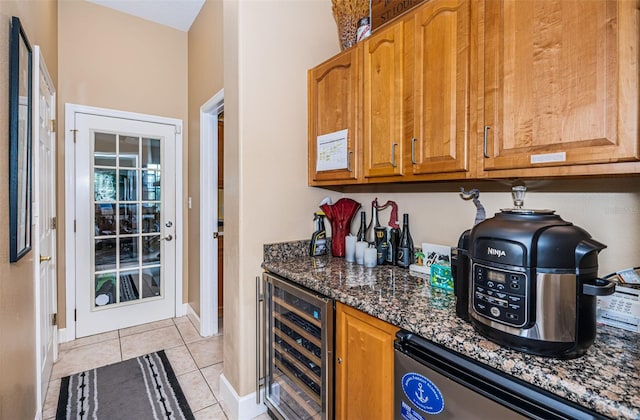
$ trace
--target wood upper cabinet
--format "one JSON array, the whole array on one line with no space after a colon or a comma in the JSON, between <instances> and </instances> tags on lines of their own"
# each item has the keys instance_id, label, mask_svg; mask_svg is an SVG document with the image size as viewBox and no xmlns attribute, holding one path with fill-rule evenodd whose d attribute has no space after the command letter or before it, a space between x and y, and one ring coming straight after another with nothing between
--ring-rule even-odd
<instances>
[{"instance_id":1,"label":"wood upper cabinet","mask_svg":"<svg viewBox=\"0 0 640 420\"><path fill-rule=\"evenodd\" d=\"M469 0L432 0L420 8L413 18L415 27L414 45L412 49L415 53L413 66L412 91L413 104L412 115L412 133L408 135L411 171L414 175L462 172L469 170L469 142L471 35L471 5Z\"/></svg>"},{"instance_id":2,"label":"wood upper cabinet","mask_svg":"<svg viewBox=\"0 0 640 420\"><path fill-rule=\"evenodd\" d=\"M369 178L373 177L403 175L403 119L404 75L406 56L404 39L405 33L405 25L403 21L399 21L384 28L364 41L363 54L363 83L364 87L363 100L363 121L364 177Z\"/></svg>"},{"instance_id":3,"label":"wood upper cabinet","mask_svg":"<svg viewBox=\"0 0 640 420\"><path fill-rule=\"evenodd\" d=\"M405 18L384 27L364 42L364 85L363 102L364 178L386 177L403 175L403 179L428 179L425 175L468 171L470 79L471 5L469 0L432 0L419 7Z\"/></svg>"},{"instance_id":4,"label":"wood upper cabinet","mask_svg":"<svg viewBox=\"0 0 640 420\"><path fill-rule=\"evenodd\" d=\"M623 0L562 1L548 0L522 1L487 0L484 4L481 32L484 39L484 121L479 121L479 133L484 129L485 142L481 144L485 171L519 169L513 175L554 175L616 172L616 167L609 165L585 165L639 160L638 115L638 81L639 13L636 2Z\"/></svg>"},{"instance_id":5,"label":"wood upper cabinet","mask_svg":"<svg viewBox=\"0 0 640 420\"><path fill-rule=\"evenodd\" d=\"M356 47L347 50L314 68L308 71L309 115L309 152L308 157L309 185L332 185L342 183L355 183L359 176L360 164L362 159L359 144L360 117L361 67L361 48ZM347 167L342 169L323 171L316 171L316 166L318 154L317 145L317 136L335 132L348 128L347 151Z\"/></svg>"},{"instance_id":6,"label":"wood upper cabinet","mask_svg":"<svg viewBox=\"0 0 640 420\"><path fill-rule=\"evenodd\" d=\"M367 314L338 302L336 306L335 389L335 419L392 419L394 399L394 355L393 342L398 328Z\"/></svg>"}]
</instances>

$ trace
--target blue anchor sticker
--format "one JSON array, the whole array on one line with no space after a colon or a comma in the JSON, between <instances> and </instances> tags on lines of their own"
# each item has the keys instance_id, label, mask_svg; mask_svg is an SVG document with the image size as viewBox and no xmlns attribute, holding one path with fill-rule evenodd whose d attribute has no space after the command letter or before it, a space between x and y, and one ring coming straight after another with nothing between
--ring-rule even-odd
<instances>
[{"instance_id":1,"label":"blue anchor sticker","mask_svg":"<svg viewBox=\"0 0 640 420\"><path fill-rule=\"evenodd\" d=\"M401 383L404 393L408 400L419 410L425 413L434 415L440 413L444 410L445 402L442 394L436 385L426 377L416 372L408 372L402 376ZM413 410L408 404L407 407Z\"/></svg>"},{"instance_id":2,"label":"blue anchor sticker","mask_svg":"<svg viewBox=\"0 0 640 420\"><path fill-rule=\"evenodd\" d=\"M424 396L424 392L423 388L422 383L418 383L418 391L415 392L415 395L418 400L424 404L425 403L429 400L429 397L428 396Z\"/></svg>"}]
</instances>

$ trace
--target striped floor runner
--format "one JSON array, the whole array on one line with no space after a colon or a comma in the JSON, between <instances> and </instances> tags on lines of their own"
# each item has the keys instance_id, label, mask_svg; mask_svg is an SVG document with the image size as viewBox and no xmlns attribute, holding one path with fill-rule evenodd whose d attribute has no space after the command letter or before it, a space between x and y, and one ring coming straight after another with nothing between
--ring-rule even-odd
<instances>
[{"instance_id":1,"label":"striped floor runner","mask_svg":"<svg viewBox=\"0 0 640 420\"><path fill-rule=\"evenodd\" d=\"M56 416L56 420L88 419L107 420L133 419L140 420L178 419L189 420L194 418L164 351L160 351L132 359L65 377L62 381Z\"/></svg>"}]
</instances>

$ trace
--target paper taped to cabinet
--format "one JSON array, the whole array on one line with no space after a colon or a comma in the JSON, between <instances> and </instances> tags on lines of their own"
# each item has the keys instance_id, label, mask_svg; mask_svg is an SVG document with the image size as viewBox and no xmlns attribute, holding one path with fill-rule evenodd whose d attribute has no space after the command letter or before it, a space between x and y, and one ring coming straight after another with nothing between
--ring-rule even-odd
<instances>
[{"instance_id":1,"label":"paper taped to cabinet","mask_svg":"<svg viewBox=\"0 0 640 420\"><path fill-rule=\"evenodd\" d=\"M317 153L316 172L343 169L348 169L348 129L317 136Z\"/></svg>"}]
</instances>

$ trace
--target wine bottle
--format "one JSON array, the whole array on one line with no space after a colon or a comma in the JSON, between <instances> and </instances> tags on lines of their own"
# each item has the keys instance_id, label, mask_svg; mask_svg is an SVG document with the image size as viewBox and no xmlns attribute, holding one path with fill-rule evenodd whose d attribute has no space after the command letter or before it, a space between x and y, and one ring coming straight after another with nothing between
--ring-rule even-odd
<instances>
[{"instance_id":1,"label":"wine bottle","mask_svg":"<svg viewBox=\"0 0 640 420\"><path fill-rule=\"evenodd\" d=\"M363 241L365 241L366 229L366 212L361 210L360 215L361 213L361 218L360 227L357 234L357 239L356 239L358 242Z\"/></svg>"},{"instance_id":2,"label":"wine bottle","mask_svg":"<svg viewBox=\"0 0 640 420\"><path fill-rule=\"evenodd\" d=\"M390 227L388 232L389 240L387 263L391 265L396 265L397 257L397 251L400 238L400 230L397 228Z\"/></svg>"},{"instance_id":3,"label":"wine bottle","mask_svg":"<svg viewBox=\"0 0 640 420\"><path fill-rule=\"evenodd\" d=\"M372 245L376 243L375 233L375 229L381 227L379 223L378 216L377 199L372 202L372 218L370 223L366 230L365 241Z\"/></svg>"},{"instance_id":4,"label":"wine bottle","mask_svg":"<svg viewBox=\"0 0 640 420\"><path fill-rule=\"evenodd\" d=\"M403 216L403 224L402 231L397 251L397 265L404 268L409 268L410 264L414 263L415 259L413 241L409 229L409 215L405 213Z\"/></svg>"},{"instance_id":5,"label":"wine bottle","mask_svg":"<svg viewBox=\"0 0 640 420\"><path fill-rule=\"evenodd\" d=\"M389 243L387 239L387 229L383 227L376 227L375 230L376 243L377 255L377 265L382 265L387 263L387 259L389 246Z\"/></svg>"}]
</instances>

